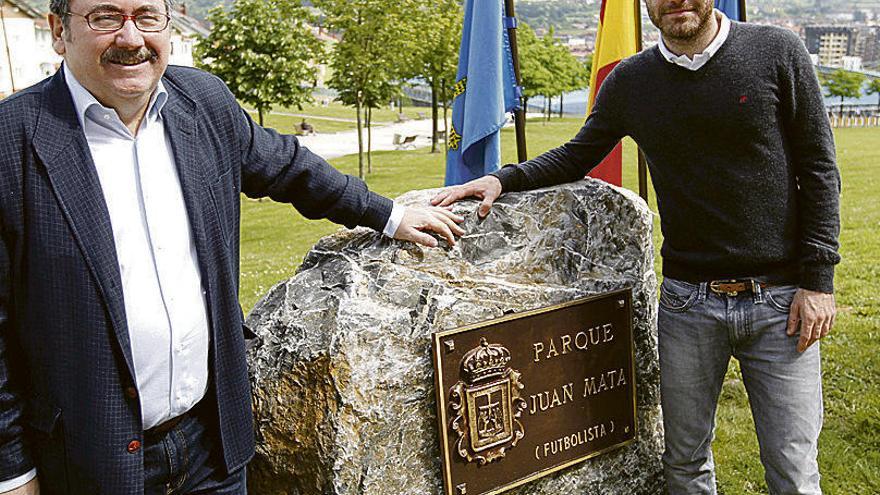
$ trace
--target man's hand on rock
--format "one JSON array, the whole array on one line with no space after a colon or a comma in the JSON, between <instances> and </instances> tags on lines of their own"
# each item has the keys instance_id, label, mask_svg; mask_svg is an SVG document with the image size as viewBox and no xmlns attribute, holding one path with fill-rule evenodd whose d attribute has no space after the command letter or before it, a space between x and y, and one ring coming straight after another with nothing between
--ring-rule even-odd
<instances>
[{"instance_id":1,"label":"man's hand on rock","mask_svg":"<svg viewBox=\"0 0 880 495\"><path fill-rule=\"evenodd\" d=\"M797 344L797 352L803 352L815 342L828 335L833 325L836 314L836 308L834 296L830 294L802 289L798 289L794 297L790 310L787 326L787 334L792 337L797 332L798 322L800 322L800 337Z\"/></svg>"},{"instance_id":2,"label":"man's hand on rock","mask_svg":"<svg viewBox=\"0 0 880 495\"><path fill-rule=\"evenodd\" d=\"M407 207L399 226L394 235L394 239L410 241L430 247L437 247L438 240L425 232L431 231L446 239L450 246L455 246L455 235L461 236L466 232L457 224L464 221L463 217L458 216L447 209L434 206L432 207Z\"/></svg>"},{"instance_id":3,"label":"man's hand on rock","mask_svg":"<svg viewBox=\"0 0 880 495\"><path fill-rule=\"evenodd\" d=\"M436 206L445 207L461 199L472 197L483 199L478 209L478 215L482 218L488 214L494 202L502 194L502 186L500 180L490 174L461 185L445 188L432 199L431 203Z\"/></svg>"}]
</instances>

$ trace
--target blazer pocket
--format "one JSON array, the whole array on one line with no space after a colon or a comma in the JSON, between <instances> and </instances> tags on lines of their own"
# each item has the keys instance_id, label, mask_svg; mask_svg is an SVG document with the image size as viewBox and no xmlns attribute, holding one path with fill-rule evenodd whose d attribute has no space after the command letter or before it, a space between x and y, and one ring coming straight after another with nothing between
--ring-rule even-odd
<instances>
[{"instance_id":1,"label":"blazer pocket","mask_svg":"<svg viewBox=\"0 0 880 495\"><path fill-rule=\"evenodd\" d=\"M238 195L233 180L232 169L230 169L220 175L216 181L209 188L218 224L219 224L224 243L229 246L233 237L233 230L237 225L235 219L236 213L236 206L233 202L238 200Z\"/></svg>"},{"instance_id":2,"label":"blazer pocket","mask_svg":"<svg viewBox=\"0 0 880 495\"><path fill-rule=\"evenodd\" d=\"M61 410L38 399L33 399L29 401L26 411L25 418L26 423L33 429L46 435L51 435L60 419L61 414Z\"/></svg>"},{"instance_id":3,"label":"blazer pocket","mask_svg":"<svg viewBox=\"0 0 880 495\"><path fill-rule=\"evenodd\" d=\"M68 493L70 488L67 466L67 454L61 410L39 399L32 399L28 403L24 419L26 425L27 439L31 454L38 469L41 492L45 494Z\"/></svg>"}]
</instances>

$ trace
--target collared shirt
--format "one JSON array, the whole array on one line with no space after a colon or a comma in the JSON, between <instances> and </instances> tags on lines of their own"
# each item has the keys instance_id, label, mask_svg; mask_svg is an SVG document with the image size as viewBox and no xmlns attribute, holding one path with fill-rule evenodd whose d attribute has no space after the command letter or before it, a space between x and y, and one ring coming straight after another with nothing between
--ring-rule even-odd
<instances>
[{"instance_id":1,"label":"collared shirt","mask_svg":"<svg viewBox=\"0 0 880 495\"><path fill-rule=\"evenodd\" d=\"M714 10L715 15L719 18L720 24L719 31L711 43L706 48L703 52L694 55L692 59L683 54L677 55L670 51L661 37L658 47L662 55L667 61L688 69L694 71L698 70L702 67L709 61L725 42L729 34L731 22L727 16L722 12L718 10Z\"/></svg>"},{"instance_id":2,"label":"collared shirt","mask_svg":"<svg viewBox=\"0 0 880 495\"><path fill-rule=\"evenodd\" d=\"M110 218L121 281L136 382L139 395L144 429L148 429L187 411L203 397L207 387L209 336L206 303L194 240L171 146L165 131L162 110L169 96L161 81L151 98L137 133L133 135L113 109L104 106L78 82L65 64L64 74L95 165Z\"/></svg>"}]
</instances>

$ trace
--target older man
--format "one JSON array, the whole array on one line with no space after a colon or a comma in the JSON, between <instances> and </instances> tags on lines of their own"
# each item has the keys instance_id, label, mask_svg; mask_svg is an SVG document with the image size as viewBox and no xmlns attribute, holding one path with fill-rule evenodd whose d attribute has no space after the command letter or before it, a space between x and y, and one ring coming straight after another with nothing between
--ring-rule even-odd
<instances>
[{"instance_id":1,"label":"older man","mask_svg":"<svg viewBox=\"0 0 880 495\"><path fill-rule=\"evenodd\" d=\"M245 493L245 465L254 453L250 394L244 352L248 334L237 299L239 256L239 195L264 196L292 204L307 217L329 219L348 226L366 225L396 238L437 245L429 230L453 243L460 219L443 208L405 209L368 190L361 180L341 174L290 137L256 126L219 79L194 69L167 67L170 45L168 5L156 0L52 0L50 20L55 50L65 58L62 71L0 104L0 378L0 492L94 494Z\"/></svg>"},{"instance_id":2,"label":"older man","mask_svg":"<svg viewBox=\"0 0 880 495\"><path fill-rule=\"evenodd\" d=\"M483 198L480 214L485 215L500 193L577 180L598 163L623 135L631 135L645 152L656 192L664 238L662 250L664 279L659 302L659 345L666 448L663 458L669 491L674 494L710 494L716 491L711 445L718 397L731 355L739 360L756 427L769 491L773 494L820 494L817 445L822 419L821 374L818 340L829 333L834 319L833 276L837 255L839 175L835 163L833 142L817 80L804 47L795 34L779 28L733 23L712 8L712 0L645 0L652 21L662 33L661 43L620 63L605 80L592 113L574 140L533 160L442 192L433 202L444 206L467 195Z\"/></svg>"}]
</instances>

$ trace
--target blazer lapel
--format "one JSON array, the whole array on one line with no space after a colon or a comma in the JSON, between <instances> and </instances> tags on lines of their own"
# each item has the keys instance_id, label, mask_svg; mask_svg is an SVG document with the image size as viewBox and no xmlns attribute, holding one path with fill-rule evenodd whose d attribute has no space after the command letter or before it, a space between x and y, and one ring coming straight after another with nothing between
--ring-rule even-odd
<instances>
[{"instance_id":1,"label":"blazer lapel","mask_svg":"<svg viewBox=\"0 0 880 495\"><path fill-rule=\"evenodd\" d=\"M45 168L63 214L86 259L90 272L95 279L106 304L119 345L133 378L135 374L125 313L121 280L110 219L97 173L83 132L78 120L70 93L63 77L63 73L60 69L48 83L44 93L43 105L33 141L36 152Z\"/></svg>"},{"instance_id":2,"label":"blazer lapel","mask_svg":"<svg viewBox=\"0 0 880 495\"><path fill-rule=\"evenodd\" d=\"M178 174L190 224L191 231L196 248L203 287L207 294L208 314L213 315L210 299L214 269L213 254L208 248L205 216L213 211L204 170L197 153L198 135L196 118L197 108L194 102L167 79L163 79L168 95L168 99L162 111L166 134L169 138Z\"/></svg>"}]
</instances>

